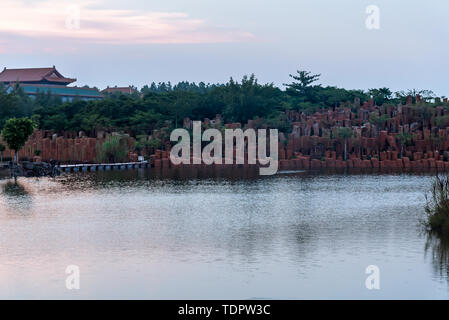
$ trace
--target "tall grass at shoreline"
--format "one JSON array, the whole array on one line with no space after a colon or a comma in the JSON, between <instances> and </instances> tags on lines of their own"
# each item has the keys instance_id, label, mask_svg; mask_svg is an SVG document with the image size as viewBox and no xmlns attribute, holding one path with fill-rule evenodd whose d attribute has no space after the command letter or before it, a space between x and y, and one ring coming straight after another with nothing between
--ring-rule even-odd
<instances>
[{"instance_id":1,"label":"tall grass at shoreline","mask_svg":"<svg viewBox=\"0 0 449 320\"><path fill-rule=\"evenodd\" d=\"M424 223L429 230L443 236L449 236L449 175L441 176L437 174L434 179L430 192L430 195L426 193L426 202L425 211L427 215L427 219Z\"/></svg>"}]
</instances>

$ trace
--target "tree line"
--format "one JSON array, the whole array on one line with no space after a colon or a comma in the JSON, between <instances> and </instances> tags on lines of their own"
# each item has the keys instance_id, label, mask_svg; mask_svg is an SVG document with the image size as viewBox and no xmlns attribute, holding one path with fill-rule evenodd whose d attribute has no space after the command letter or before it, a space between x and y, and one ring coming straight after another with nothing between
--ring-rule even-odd
<instances>
[{"instance_id":1,"label":"tree line","mask_svg":"<svg viewBox=\"0 0 449 320\"><path fill-rule=\"evenodd\" d=\"M57 132L68 131L83 131L92 136L99 130L120 131L129 133L134 136L141 134L150 134L154 129L166 126L173 127L180 127L184 118L189 118L197 120L208 118L212 119L220 113L225 123L236 122L246 123L250 119L259 117L281 129L289 127L285 114L285 110L298 110L310 114L318 111L337 107L341 102L352 101L358 97L362 103L372 98L376 105L405 103L407 95L421 93L426 100L434 97L433 92L426 90L422 91L394 92L387 88L365 90L351 90L318 84L320 75L305 71L298 71L291 76L292 82L285 85L285 89L279 88L272 83L260 84L254 75L246 76L239 82L232 79L223 84L212 84L183 82L173 85L169 82L153 83L130 95L116 94L107 94L104 100L96 101L88 101L76 100L63 103L60 98L44 93L38 93L35 98L29 98L18 85L9 94L0 86L0 130L9 118L30 117L38 128Z\"/></svg>"}]
</instances>

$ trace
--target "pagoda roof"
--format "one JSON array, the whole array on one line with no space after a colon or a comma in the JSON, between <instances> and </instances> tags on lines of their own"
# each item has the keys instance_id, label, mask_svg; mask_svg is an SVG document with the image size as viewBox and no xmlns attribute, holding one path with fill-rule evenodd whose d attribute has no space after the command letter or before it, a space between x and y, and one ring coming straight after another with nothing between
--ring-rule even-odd
<instances>
[{"instance_id":1,"label":"pagoda roof","mask_svg":"<svg viewBox=\"0 0 449 320\"><path fill-rule=\"evenodd\" d=\"M9 69L5 68L0 74L0 82L6 83L23 82L38 82L45 81L64 84L68 84L72 83L76 81L76 79L70 78L66 78L56 70L55 66L48 68L35 68L13 69Z\"/></svg>"}]
</instances>

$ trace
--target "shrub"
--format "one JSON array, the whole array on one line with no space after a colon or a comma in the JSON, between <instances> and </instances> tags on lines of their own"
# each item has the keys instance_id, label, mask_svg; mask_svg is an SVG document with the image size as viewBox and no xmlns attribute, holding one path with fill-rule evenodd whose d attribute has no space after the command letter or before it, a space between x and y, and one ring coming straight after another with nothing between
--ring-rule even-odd
<instances>
[{"instance_id":1,"label":"shrub","mask_svg":"<svg viewBox=\"0 0 449 320\"><path fill-rule=\"evenodd\" d=\"M430 196L426 193L426 204L425 209L427 216L427 220L425 224L430 230L437 233L441 235L449 235L449 176L439 177L441 176L437 175L432 183L432 187L430 192Z\"/></svg>"},{"instance_id":2,"label":"shrub","mask_svg":"<svg viewBox=\"0 0 449 320\"><path fill-rule=\"evenodd\" d=\"M150 141L149 139L148 145L154 149L157 149L162 147L162 143L161 139L156 138L152 137L151 137Z\"/></svg>"},{"instance_id":3,"label":"shrub","mask_svg":"<svg viewBox=\"0 0 449 320\"><path fill-rule=\"evenodd\" d=\"M119 136L111 136L104 141L101 146L99 152L97 159L98 161L103 162L111 163L118 162L125 162L128 158L128 154L129 150L127 142L123 137Z\"/></svg>"}]
</instances>

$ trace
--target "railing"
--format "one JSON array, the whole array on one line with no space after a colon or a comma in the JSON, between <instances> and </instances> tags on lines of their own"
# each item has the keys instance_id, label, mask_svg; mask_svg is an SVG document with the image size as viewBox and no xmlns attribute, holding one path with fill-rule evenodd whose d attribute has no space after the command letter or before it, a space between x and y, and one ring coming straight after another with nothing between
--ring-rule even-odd
<instances>
[{"instance_id":1,"label":"railing","mask_svg":"<svg viewBox=\"0 0 449 320\"><path fill-rule=\"evenodd\" d=\"M140 162L115 163L88 164L84 164L64 165L59 165L58 167L61 171L66 172L93 171L99 171L120 170L140 168L150 168L150 161L142 161Z\"/></svg>"}]
</instances>

